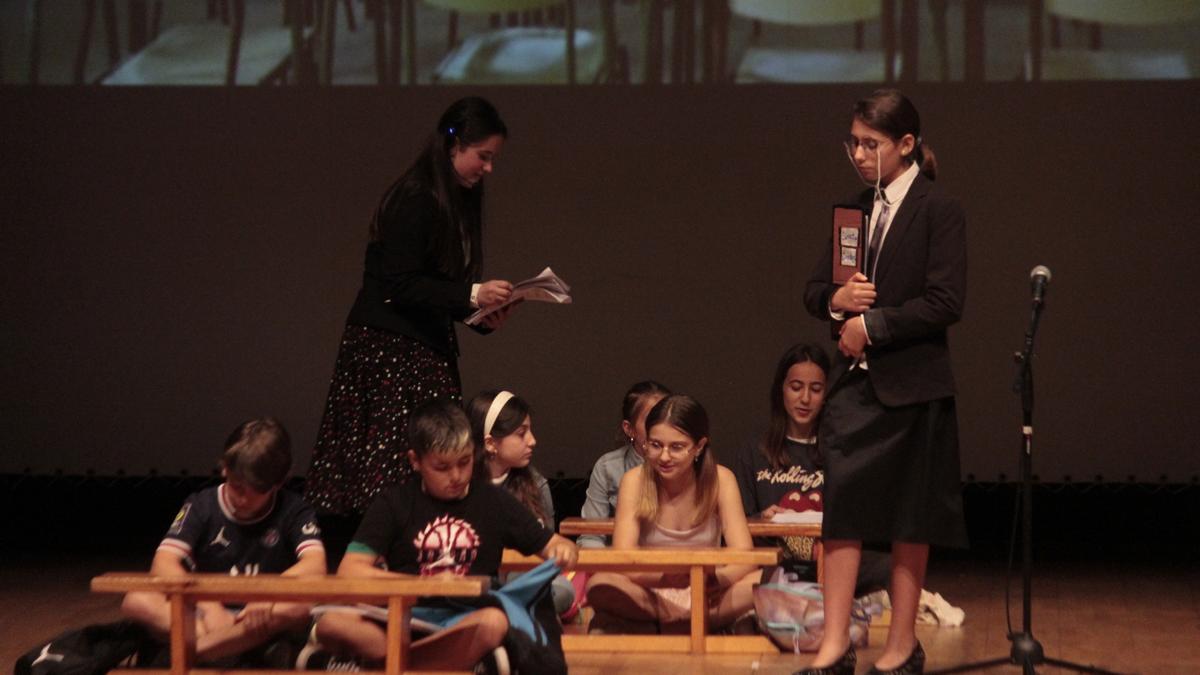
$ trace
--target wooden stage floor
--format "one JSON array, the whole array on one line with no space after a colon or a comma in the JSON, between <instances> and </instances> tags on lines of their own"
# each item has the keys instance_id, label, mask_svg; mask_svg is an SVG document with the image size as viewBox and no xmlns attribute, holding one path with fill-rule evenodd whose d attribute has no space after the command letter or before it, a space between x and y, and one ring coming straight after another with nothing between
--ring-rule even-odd
<instances>
[{"instance_id":1,"label":"wooden stage floor","mask_svg":"<svg viewBox=\"0 0 1200 675\"><path fill-rule=\"evenodd\" d=\"M1033 629L1049 656L1127 673L1166 674L1200 673L1200 568L1181 562L1132 563L1052 562L1040 564L1035 574ZM8 555L0 557L0 668L9 673L18 654L65 628L117 618L117 597L88 593L88 579L103 571L144 569L148 563L144 558L102 556L14 560ZM1001 564L956 560L933 563L927 586L967 612L961 628L919 627L919 633L932 669L1008 654L1004 608L1004 576ZM568 656L571 672L577 675L669 672L673 675L702 674L788 674L807 663L807 657L783 654L693 657L676 655L580 654ZM879 652L884 635L873 631L871 648L860 652L860 664L869 664ZM1012 590L1013 627L1021 628L1020 579L1016 578ZM1018 667L1004 666L988 672L1019 673ZM1066 672L1053 668L1039 668L1042 673Z\"/></svg>"}]
</instances>

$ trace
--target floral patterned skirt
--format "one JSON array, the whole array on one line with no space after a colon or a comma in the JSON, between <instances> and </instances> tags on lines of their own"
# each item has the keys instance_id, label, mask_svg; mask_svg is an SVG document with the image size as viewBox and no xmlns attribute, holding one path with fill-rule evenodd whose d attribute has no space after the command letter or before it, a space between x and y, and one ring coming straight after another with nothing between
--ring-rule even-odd
<instances>
[{"instance_id":1,"label":"floral patterned skirt","mask_svg":"<svg viewBox=\"0 0 1200 675\"><path fill-rule=\"evenodd\" d=\"M430 400L447 398L461 402L461 386L456 360L406 336L358 325L346 325L341 343L305 486L305 498L321 512L343 515L362 515L379 490L406 479L414 473L406 456L407 419L413 409Z\"/></svg>"}]
</instances>

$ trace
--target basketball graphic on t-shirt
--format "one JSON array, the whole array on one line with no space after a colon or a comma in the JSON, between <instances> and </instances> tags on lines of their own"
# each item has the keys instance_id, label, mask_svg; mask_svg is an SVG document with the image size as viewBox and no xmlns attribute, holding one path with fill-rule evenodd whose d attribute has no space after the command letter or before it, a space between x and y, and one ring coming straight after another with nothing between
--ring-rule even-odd
<instances>
[{"instance_id":1,"label":"basketball graphic on t-shirt","mask_svg":"<svg viewBox=\"0 0 1200 675\"><path fill-rule=\"evenodd\" d=\"M463 520L446 515L442 515L424 527L413 540L414 547L417 549L421 575L432 575L450 572L456 575L466 575L477 554L480 541L478 534L471 524Z\"/></svg>"}]
</instances>

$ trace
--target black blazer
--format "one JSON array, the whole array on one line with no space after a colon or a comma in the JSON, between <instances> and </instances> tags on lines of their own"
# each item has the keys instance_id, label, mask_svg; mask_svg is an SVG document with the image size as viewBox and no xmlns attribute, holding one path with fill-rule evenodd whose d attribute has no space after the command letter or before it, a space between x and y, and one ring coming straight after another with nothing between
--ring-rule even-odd
<instances>
[{"instance_id":1,"label":"black blazer","mask_svg":"<svg viewBox=\"0 0 1200 675\"><path fill-rule=\"evenodd\" d=\"M947 328L961 318L965 302L967 265L965 229L965 215L958 201L937 191L932 181L918 174L893 219L880 252L876 273L876 303L864 315L871 343L866 350L869 376L880 402L893 407L953 396L955 389L947 340ZM829 298L839 287L831 283L832 244L830 240L813 271L805 289L805 306L811 315L829 321ZM851 361L838 352L830 379L834 384L850 365ZM870 210L873 204L873 189L859 194L858 202Z\"/></svg>"},{"instance_id":2,"label":"black blazer","mask_svg":"<svg viewBox=\"0 0 1200 675\"><path fill-rule=\"evenodd\" d=\"M365 252L363 283L347 319L348 324L367 326L411 337L452 358L458 354L453 321L463 319L475 310L470 305L471 284L478 280L466 278L466 274L450 275L438 269L436 252L432 251L432 239L438 228L444 227L445 220L432 193L399 196L386 204L379 216L379 241L370 241Z\"/></svg>"}]
</instances>

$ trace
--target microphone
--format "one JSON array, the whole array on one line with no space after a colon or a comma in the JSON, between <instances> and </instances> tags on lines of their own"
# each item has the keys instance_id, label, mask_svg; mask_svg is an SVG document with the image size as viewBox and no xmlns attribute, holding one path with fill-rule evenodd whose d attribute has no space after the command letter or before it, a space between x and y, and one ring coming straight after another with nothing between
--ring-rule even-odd
<instances>
[{"instance_id":1,"label":"microphone","mask_svg":"<svg viewBox=\"0 0 1200 675\"><path fill-rule=\"evenodd\" d=\"M1034 307L1040 307L1044 302L1044 297L1051 278L1051 273L1049 269L1042 265L1038 265L1031 271L1030 275L1032 290L1032 299Z\"/></svg>"}]
</instances>

